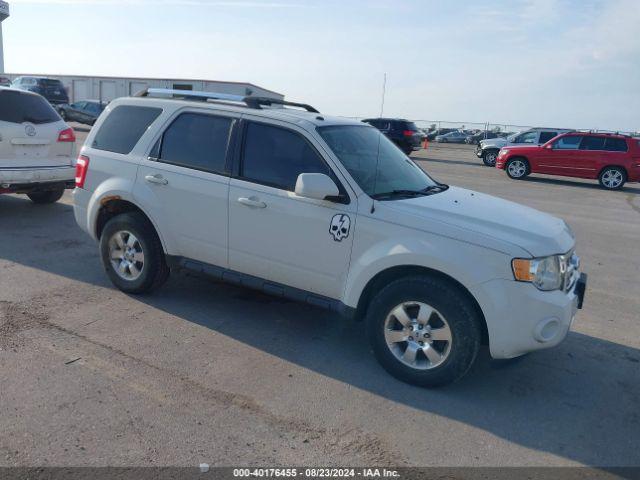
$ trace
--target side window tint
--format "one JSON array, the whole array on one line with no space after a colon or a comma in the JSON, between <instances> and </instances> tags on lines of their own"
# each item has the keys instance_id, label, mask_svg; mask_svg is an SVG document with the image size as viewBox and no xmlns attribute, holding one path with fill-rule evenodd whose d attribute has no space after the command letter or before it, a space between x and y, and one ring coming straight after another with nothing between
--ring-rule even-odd
<instances>
[{"instance_id":1,"label":"side window tint","mask_svg":"<svg viewBox=\"0 0 640 480\"><path fill-rule=\"evenodd\" d=\"M556 132L544 131L540 133L540 135L539 142L537 143L543 144L547 142L559 134Z\"/></svg>"},{"instance_id":2,"label":"side window tint","mask_svg":"<svg viewBox=\"0 0 640 480\"><path fill-rule=\"evenodd\" d=\"M221 173L225 171L227 149L229 141L229 135L233 119L202 114L186 113L179 116L164 133L160 150L159 161L189 168L217 173Z\"/></svg>"},{"instance_id":3,"label":"side window tint","mask_svg":"<svg viewBox=\"0 0 640 480\"><path fill-rule=\"evenodd\" d=\"M582 141L580 145L580 150L604 150L604 145L605 137L588 136L584 136Z\"/></svg>"},{"instance_id":4,"label":"side window tint","mask_svg":"<svg viewBox=\"0 0 640 480\"><path fill-rule=\"evenodd\" d=\"M531 144L535 143L537 138L538 134L537 132L529 132L519 135L514 141L514 143L526 143Z\"/></svg>"},{"instance_id":5,"label":"side window tint","mask_svg":"<svg viewBox=\"0 0 640 480\"><path fill-rule=\"evenodd\" d=\"M554 142L554 149L578 149L582 136L566 136L561 138Z\"/></svg>"},{"instance_id":6,"label":"side window tint","mask_svg":"<svg viewBox=\"0 0 640 480\"><path fill-rule=\"evenodd\" d=\"M333 177L333 173L320 157L314 149L303 137L296 133L282 128L250 122L247 126L241 176L250 181L271 186L285 190L294 191L298 175L302 173L322 173Z\"/></svg>"},{"instance_id":7,"label":"side window tint","mask_svg":"<svg viewBox=\"0 0 640 480\"><path fill-rule=\"evenodd\" d=\"M627 152L627 143L625 139L619 138L606 138L605 143L605 150L610 151L623 152Z\"/></svg>"},{"instance_id":8,"label":"side window tint","mask_svg":"<svg viewBox=\"0 0 640 480\"><path fill-rule=\"evenodd\" d=\"M157 118L162 112L162 108L145 107L126 105L122 105L113 109L103 123L93 140L92 147L101 150L122 154L126 154L130 153L147 129Z\"/></svg>"}]
</instances>

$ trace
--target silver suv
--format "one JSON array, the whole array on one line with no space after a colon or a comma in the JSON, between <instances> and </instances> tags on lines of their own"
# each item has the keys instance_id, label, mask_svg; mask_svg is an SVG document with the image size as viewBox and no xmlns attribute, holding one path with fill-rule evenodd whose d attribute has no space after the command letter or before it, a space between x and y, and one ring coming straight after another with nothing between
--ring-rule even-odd
<instances>
[{"instance_id":1,"label":"silver suv","mask_svg":"<svg viewBox=\"0 0 640 480\"><path fill-rule=\"evenodd\" d=\"M102 262L113 284L127 293L143 293L159 287L173 271L185 269L324 308L364 322L359 342L368 340L380 363L392 374L405 381L426 386L443 385L467 373L484 341L495 358L508 358L559 344L566 336L577 309L581 307L587 278L580 274L573 233L562 220L514 203L435 181L377 129L358 121L322 115L311 106L267 99L178 91L149 90L143 98L123 98L111 102L89 135L78 162L74 207L77 223L99 243Z\"/></svg>"},{"instance_id":2,"label":"silver suv","mask_svg":"<svg viewBox=\"0 0 640 480\"><path fill-rule=\"evenodd\" d=\"M475 152L477 156L483 160L484 164L491 167L495 166L498 154L501 148L508 146L525 145L541 145L545 143L558 135L573 131L568 129L542 128L535 128L525 131L516 133L504 138L496 138L483 140L478 143Z\"/></svg>"}]
</instances>

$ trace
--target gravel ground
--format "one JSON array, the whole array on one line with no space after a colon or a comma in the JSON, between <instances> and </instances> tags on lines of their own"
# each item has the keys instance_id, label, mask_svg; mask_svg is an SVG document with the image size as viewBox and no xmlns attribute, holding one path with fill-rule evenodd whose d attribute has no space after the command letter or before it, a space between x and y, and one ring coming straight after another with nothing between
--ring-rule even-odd
<instances>
[{"instance_id":1,"label":"gravel ground","mask_svg":"<svg viewBox=\"0 0 640 480\"><path fill-rule=\"evenodd\" d=\"M511 361L491 361L486 350L465 380L444 389L426 390L402 384L385 373L370 354L361 326L320 310L186 275L174 275L161 290L150 296L131 297L112 288L101 266L96 245L76 227L69 194L55 205L37 207L21 196L0 196L0 466L50 466L217 465L285 466L290 465L470 466L561 465L640 466L640 286L640 187L632 184L620 192L605 192L591 182L538 176L522 182L510 181L503 172L482 166L467 146L433 145L413 157L439 180L517 201L564 218L573 226L589 283L586 301L567 340L558 347Z\"/></svg>"}]
</instances>

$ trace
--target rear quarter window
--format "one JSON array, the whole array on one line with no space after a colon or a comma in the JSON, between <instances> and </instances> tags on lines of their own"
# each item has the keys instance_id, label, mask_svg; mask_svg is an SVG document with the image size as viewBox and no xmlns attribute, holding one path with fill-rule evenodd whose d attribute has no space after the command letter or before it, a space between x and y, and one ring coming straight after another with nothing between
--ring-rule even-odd
<instances>
[{"instance_id":1,"label":"rear quarter window","mask_svg":"<svg viewBox=\"0 0 640 480\"><path fill-rule=\"evenodd\" d=\"M628 148L627 147L627 143L625 139L621 138L606 138L604 146L604 149L608 151L621 152L626 152Z\"/></svg>"},{"instance_id":2,"label":"rear quarter window","mask_svg":"<svg viewBox=\"0 0 640 480\"><path fill-rule=\"evenodd\" d=\"M61 120L57 113L45 99L38 95L34 95L13 90L2 90L0 93L0 121L15 123L23 123L27 122L35 124L41 124L57 122Z\"/></svg>"},{"instance_id":3,"label":"rear quarter window","mask_svg":"<svg viewBox=\"0 0 640 480\"><path fill-rule=\"evenodd\" d=\"M96 149L115 153L126 154L130 153L148 128L158 117L162 112L161 108L126 105L121 105L113 109L104 121L95 136L91 146Z\"/></svg>"}]
</instances>

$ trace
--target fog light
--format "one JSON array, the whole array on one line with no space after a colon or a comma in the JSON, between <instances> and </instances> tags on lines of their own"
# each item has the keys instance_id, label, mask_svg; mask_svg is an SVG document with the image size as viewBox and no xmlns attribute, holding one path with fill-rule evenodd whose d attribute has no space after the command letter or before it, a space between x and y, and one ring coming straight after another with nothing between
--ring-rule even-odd
<instances>
[{"instance_id":1,"label":"fog light","mask_svg":"<svg viewBox=\"0 0 640 480\"><path fill-rule=\"evenodd\" d=\"M534 329L533 335L536 340L542 343L548 342L552 340L557 336L560 331L560 323L558 319L554 317L545 319L538 323Z\"/></svg>"}]
</instances>

